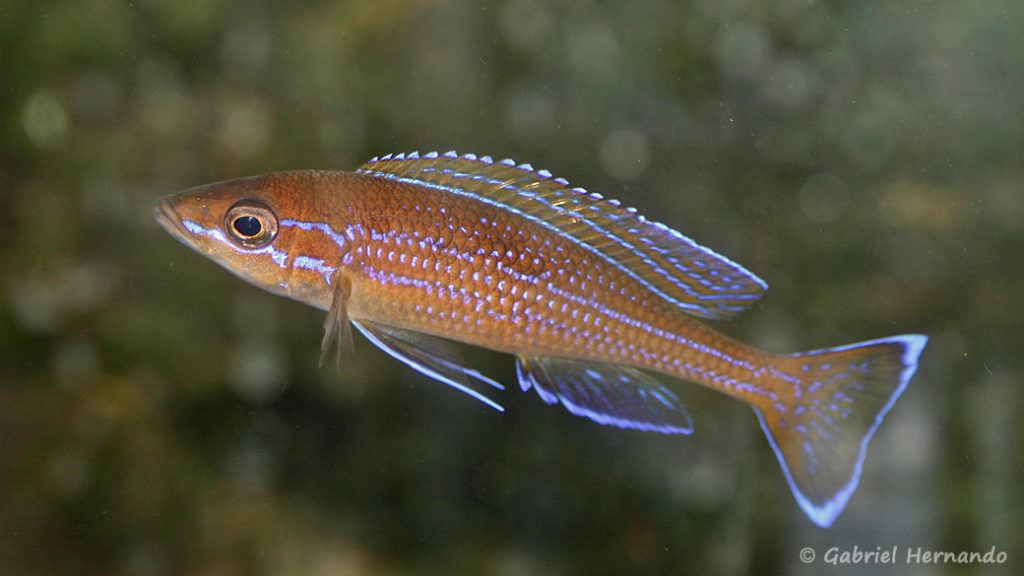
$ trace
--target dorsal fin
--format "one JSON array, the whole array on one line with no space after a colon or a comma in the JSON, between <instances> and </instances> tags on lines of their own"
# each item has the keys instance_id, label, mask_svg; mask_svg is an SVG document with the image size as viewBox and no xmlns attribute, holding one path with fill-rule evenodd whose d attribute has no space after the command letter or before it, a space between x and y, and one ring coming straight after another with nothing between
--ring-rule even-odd
<instances>
[{"instance_id":1,"label":"dorsal fin","mask_svg":"<svg viewBox=\"0 0 1024 576\"><path fill-rule=\"evenodd\" d=\"M376 157L359 168L360 173L432 187L475 198L504 208L543 225L561 235L574 239L636 279L666 301L696 316L715 319L729 318L751 306L768 287L764 282L741 266L662 224L648 221L633 208L622 207L618 202L570 185L566 180L554 177L550 172L508 160L496 161L487 156L430 153L423 155L415 153Z\"/></svg>"}]
</instances>

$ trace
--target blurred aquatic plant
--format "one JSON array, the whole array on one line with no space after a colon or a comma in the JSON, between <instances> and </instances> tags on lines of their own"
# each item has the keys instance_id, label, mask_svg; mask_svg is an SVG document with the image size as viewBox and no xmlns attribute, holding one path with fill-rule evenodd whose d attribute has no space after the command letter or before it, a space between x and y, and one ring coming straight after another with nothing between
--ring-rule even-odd
<instances>
[{"instance_id":1,"label":"blurred aquatic plant","mask_svg":"<svg viewBox=\"0 0 1024 576\"><path fill-rule=\"evenodd\" d=\"M1022 454L1020 328L1023 322L1024 171L1021 166L1024 41L1020 9L1008 0L971 3L697 2L445 2L5 1L0 6L0 565L13 574L340 573L669 574L687 571L816 573L820 566L799 563L799 548L900 542L946 549L1004 548L1020 572ZM528 159L646 211L743 262L772 283L771 304L726 329L773 350L792 350L912 327L933 337L918 378L875 441L872 477L834 531L822 536L775 503L782 486L744 409L697 391L686 397L701 433L683 442L609 433L545 410L524 395L501 419L419 380L364 347L336 373L315 371L319 315L250 291L163 237L150 218L154 198L195 184L288 168L350 168L377 154L437 148ZM511 367L485 355L495 375L511 376Z\"/></svg>"}]
</instances>

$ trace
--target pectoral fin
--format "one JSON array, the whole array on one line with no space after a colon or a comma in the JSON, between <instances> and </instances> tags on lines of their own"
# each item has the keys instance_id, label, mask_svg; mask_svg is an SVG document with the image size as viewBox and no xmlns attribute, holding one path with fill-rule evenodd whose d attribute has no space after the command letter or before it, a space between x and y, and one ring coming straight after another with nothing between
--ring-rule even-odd
<instances>
[{"instance_id":1,"label":"pectoral fin","mask_svg":"<svg viewBox=\"0 0 1024 576\"><path fill-rule=\"evenodd\" d=\"M546 403L561 402L571 413L589 418L602 424L666 433L692 433L691 419L676 396L653 377L637 369L618 365L549 357L521 357L517 357L517 371L521 387L525 392L532 386Z\"/></svg>"},{"instance_id":2,"label":"pectoral fin","mask_svg":"<svg viewBox=\"0 0 1024 576\"><path fill-rule=\"evenodd\" d=\"M497 410L504 411L503 407L485 395L476 381L482 382L500 390L504 389L503 385L482 375L477 371L464 366L464 362L455 345L443 339L383 324L367 321L356 321L352 323L373 343L395 358L422 373L470 395Z\"/></svg>"},{"instance_id":3,"label":"pectoral fin","mask_svg":"<svg viewBox=\"0 0 1024 576\"><path fill-rule=\"evenodd\" d=\"M324 335L321 345L320 366L322 366L332 341L336 342L336 361L339 366L342 352L351 353L353 349L353 343L350 323L347 312L347 302L350 292L350 283L347 278L336 274L334 293L331 306L324 322Z\"/></svg>"}]
</instances>

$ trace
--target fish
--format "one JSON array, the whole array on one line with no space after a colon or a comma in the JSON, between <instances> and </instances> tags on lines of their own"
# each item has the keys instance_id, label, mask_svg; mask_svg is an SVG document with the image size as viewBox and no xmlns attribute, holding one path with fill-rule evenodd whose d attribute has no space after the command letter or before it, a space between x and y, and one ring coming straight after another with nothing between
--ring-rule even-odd
<instances>
[{"instance_id":1,"label":"fish","mask_svg":"<svg viewBox=\"0 0 1024 576\"><path fill-rule=\"evenodd\" d=\"M386 353L423 374L463 392L500 412L503 384L466 364L458 348L465 344L514 355L519 389L536 391L542 400L604 425L669 434L691 434L694 424L668 377L702 385L742 401L753 409L797 503L812 522L827 529L845 508L859 482L869 441L916 371L927 336L907 334L789 355L774 354L744 344L712 328L707 321L728 320L751 307L766 292L767 284L743 266L619 202L586 190L533 165L471 154L417 152L375 157L354 171L284 171L201 186L158 200L154 217L170 235L254 286L326 311L320 363L334 344L337 355L353 349L352 327Z\"/></svg>"}]
</instances>

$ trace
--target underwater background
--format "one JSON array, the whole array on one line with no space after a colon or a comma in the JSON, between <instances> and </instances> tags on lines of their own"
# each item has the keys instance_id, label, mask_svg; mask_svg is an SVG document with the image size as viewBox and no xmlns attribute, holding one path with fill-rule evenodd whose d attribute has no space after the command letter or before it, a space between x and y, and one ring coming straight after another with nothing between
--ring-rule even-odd
<instances>
[{"instance_id":1,"label":"underwater background","mask_svg":"<svg viewBox=\"0 0 1024 576\"><path fill-rule=\"evenodd\" d=\"M857 2L710 0L691 2L554 0L469 1L5 0L0 5L0 572L7 574L244 575L365 575L1012 574L1024 571L1024 37L1024 12L1014 0ZM754 309L714 328L775 353L793 352L904 333L929 335L919 370L871 442L858 490L832 529L814 527L795 502L751 410L736 401L684 381L671 382L695 420L693 436L665 436L602 427L516 390L512 357L467 349L474 366L507 385L504 415L409 369L357 337L355 356L317 368L323 313L246 285L164 234L151 215L156 198L196 185L291 168L353 169L377 154L451 149L526 162L631 206L743 265L771 285ZM927 561L925 552L991 552L995 561ZM890 563L855 555L894 550Z\"/></svg>"}]
</instances>

